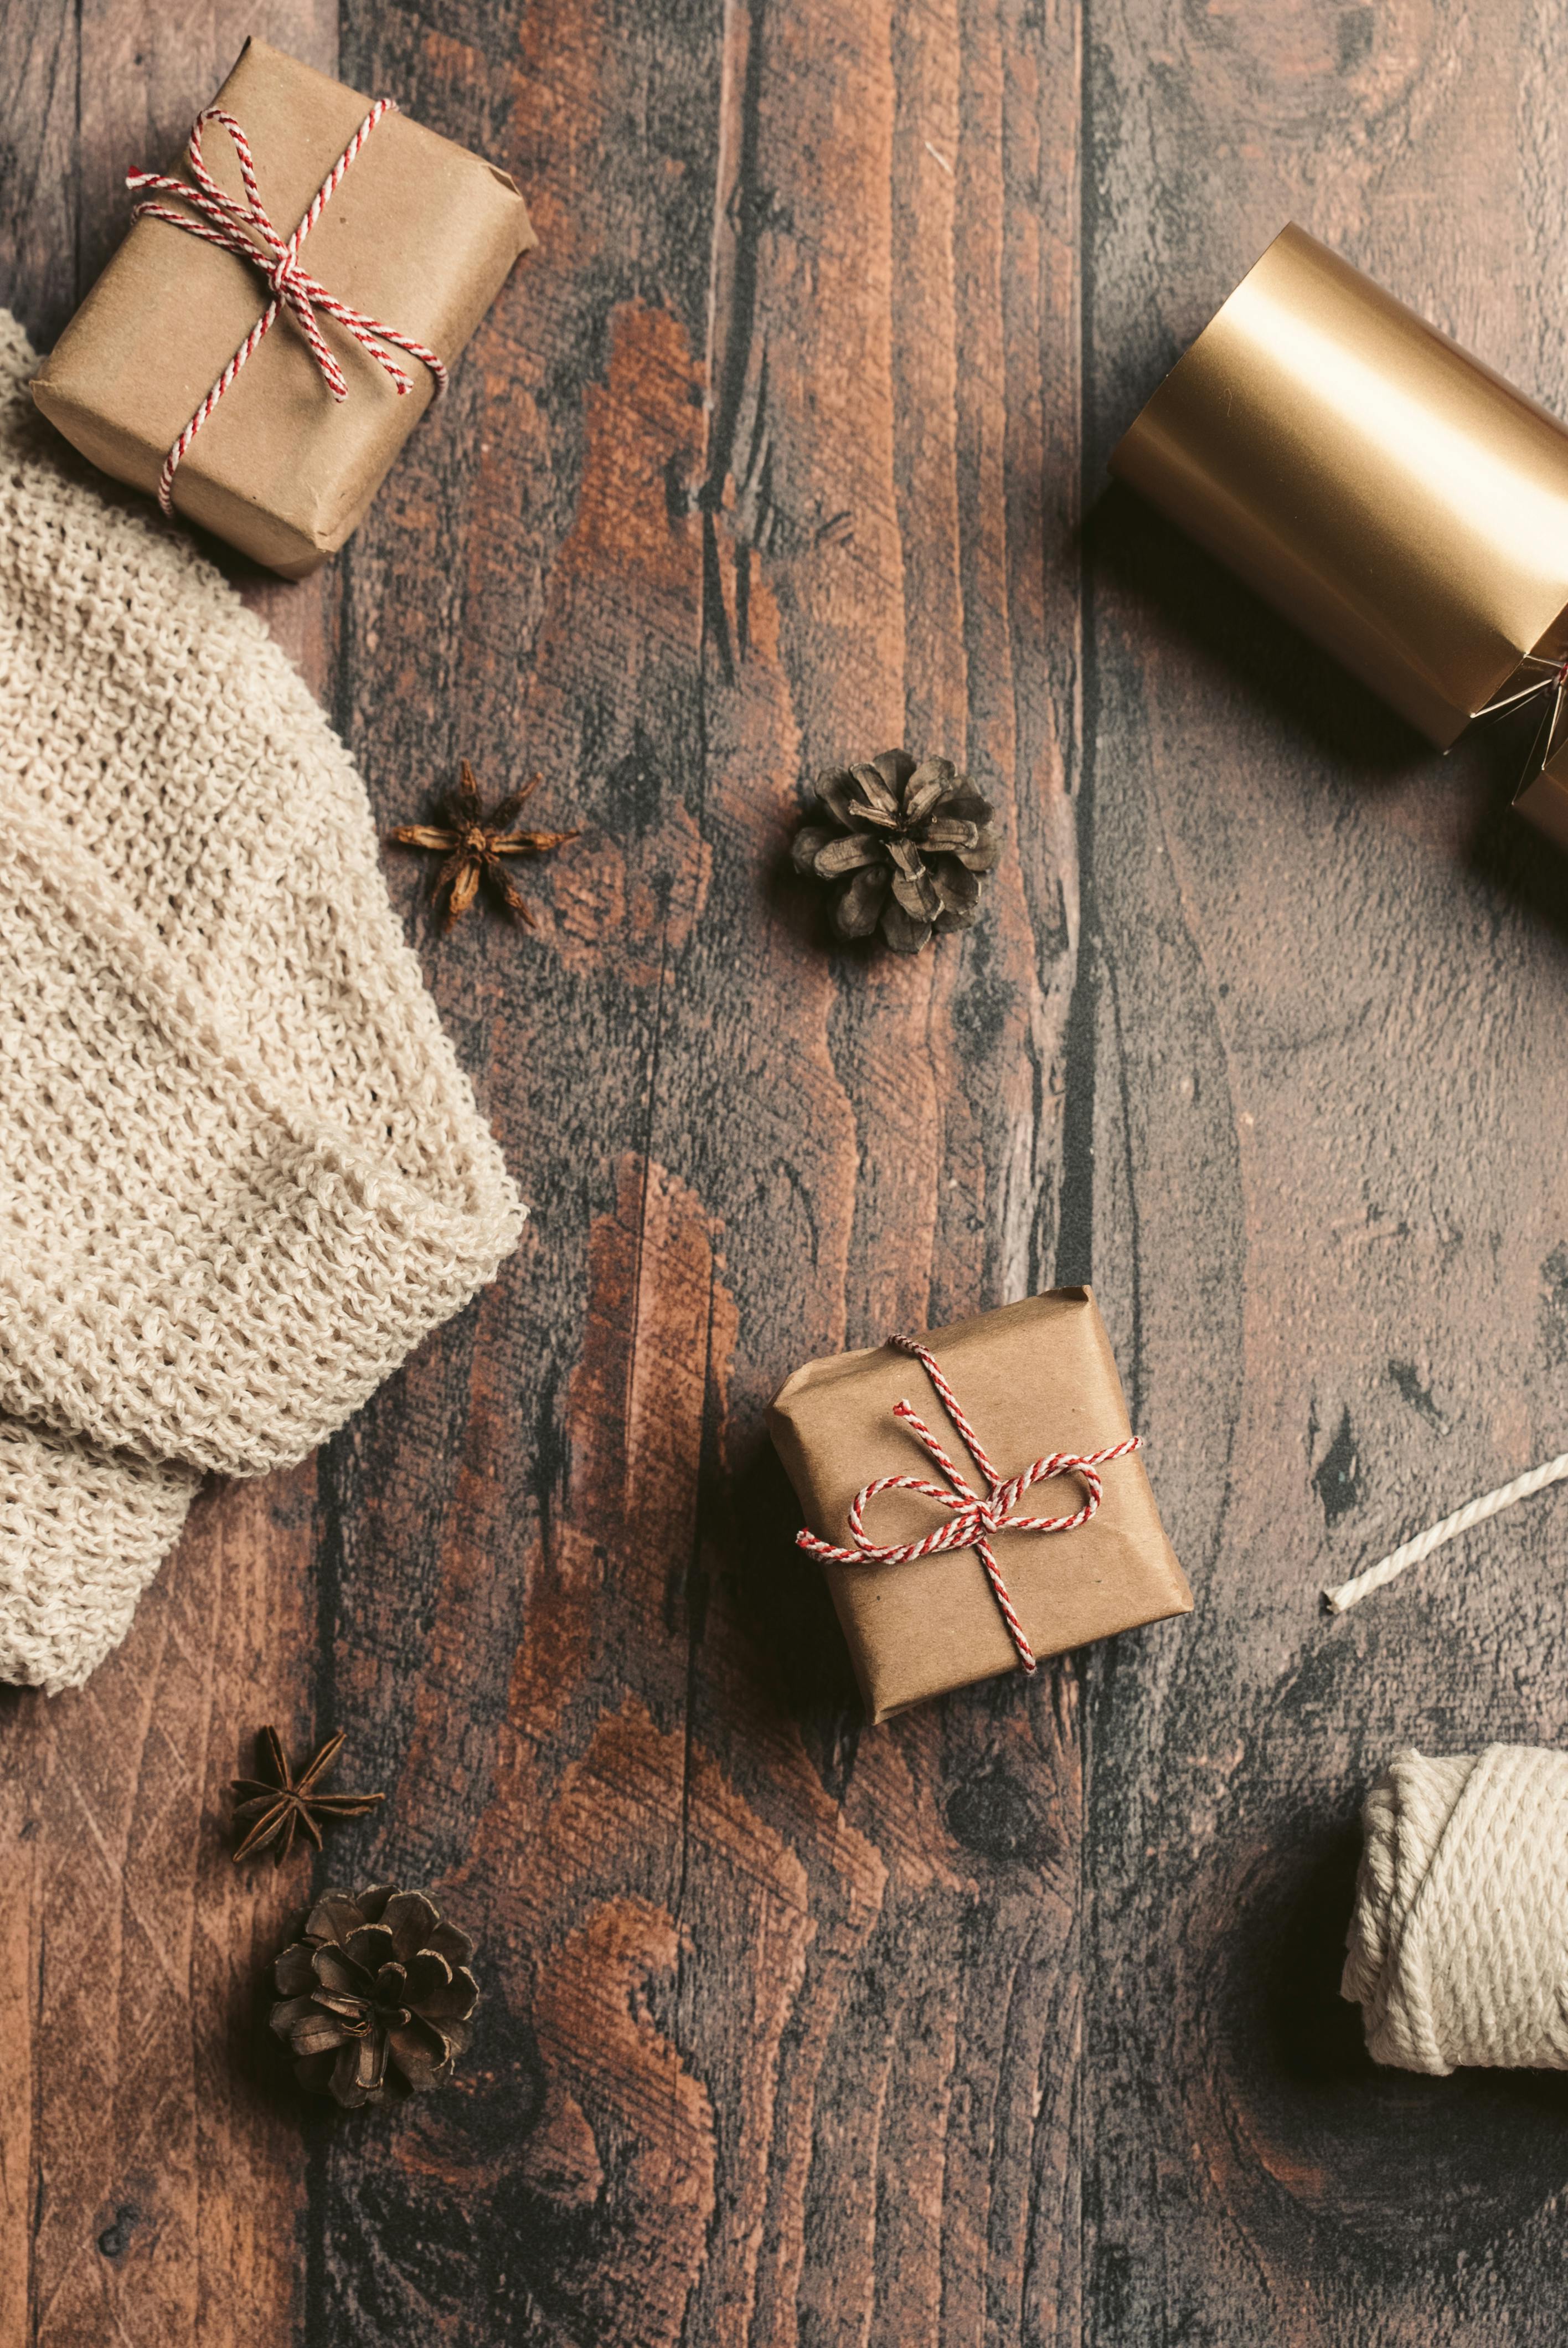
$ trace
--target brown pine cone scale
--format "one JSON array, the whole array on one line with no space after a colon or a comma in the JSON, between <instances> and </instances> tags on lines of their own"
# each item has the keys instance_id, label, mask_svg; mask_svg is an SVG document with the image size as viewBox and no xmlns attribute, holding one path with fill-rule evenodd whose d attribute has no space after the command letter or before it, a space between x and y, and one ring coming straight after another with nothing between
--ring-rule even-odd
<instances>
[{"instance_id":1,"label":"brown pine cone scale","mask_svg":"<svg viewBox=\"0 0 1568 2348\"><path fill-rule=\"evenodd\" d=\"M879 928L885 942L899 952L918 953L934 934L968 929L978 917L982 880L999 860L1000 850L993 808L946 758L917 761L906 750L889 750L866 764L825 770L817 777L816 796L825 822L808 823L797 833L792 852L795 870L837 885L833 915L835 929L845 939L869 936Z\"/></svg>"}]
</instances>

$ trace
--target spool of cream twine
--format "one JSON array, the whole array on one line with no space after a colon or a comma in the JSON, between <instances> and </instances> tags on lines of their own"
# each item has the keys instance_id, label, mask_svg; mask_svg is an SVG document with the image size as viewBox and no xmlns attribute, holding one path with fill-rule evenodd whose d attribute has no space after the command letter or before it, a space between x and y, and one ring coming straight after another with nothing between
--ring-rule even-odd
<instances>
[{"instance_id":1,"label":"spool of cream twine","mask_svg":"<svg viewBox=\"0 0 1568 2348\"><path fill-rule=\"evenodd\" d=\"M1568 2069L1568 1756L1534 1747L1493 1745L1481 1753L1437 1759L1407 1747L1396 1755L1363 1805L1365 1841L1341 1987L1345 1998L1362 2004L1368 2050L1381 2064L1442 2075L1461 2065Z\"/></svg>"}]
</instances>

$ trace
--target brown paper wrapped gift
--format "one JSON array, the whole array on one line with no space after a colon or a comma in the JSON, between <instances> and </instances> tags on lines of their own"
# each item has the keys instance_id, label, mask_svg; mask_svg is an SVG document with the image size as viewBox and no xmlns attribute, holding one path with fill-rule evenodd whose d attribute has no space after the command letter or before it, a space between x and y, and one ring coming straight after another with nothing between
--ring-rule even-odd
<instances>
[{"instance_id":1,"label":"brown paper wrapped gift","mask_svg":"<svg viewBox=\"0 0 1568 2348\"><path fill-rule=\"evenodd\" d=\"M1060 1289L927 1335L926 1343L1001 1478L1011 1478L1048 1453L1089 1454L1115 1446L1132 1432L1110 1344L1090 1290ZM840 1547L848 1541L850 1504L873 1478L902 1473L943 1479L894 1406L907 1398L974 1488L984 1484L918 1360L888 1345L809 1363L788 1380L769 1410L770 1430L812 1533ZM1014 1607L1037 1658L1068 1651L1118 1631L1191 1611L1192 1594L1163 1532L1141 1457L1135 1452L1102 1466L1103 1503L1085 1525L1063 1533L998 1532L991 1545ZM878 1721L924 1699L1019 1668L1019 1653L978 1555L970 1548L901 1562L824 1565L871 1720ZM917 1541L949 1519L940 1505L914 1492L886 1491L866 1504L866 1529L879 1546ZM1012 1512L1049 1516L1074 1513L1084 1497L1077 1479L1065 1476L1038 1484Z\"/></svg>"},{"instance_id":2,"label":"brown paper wrapped gift","mask_svg":"<svg viewBox=\"0 0 1568 2348\"><path fill-rule=\"evenodd\" d=\"M413 387L402 396L381 366L332 317L317 319L347 382L347 397L334 400L294 320L285 309L202 427L174 475L175 509L285 577L306 576L348 539L435 390L428 368L401 355ZM138 220L34 382L34 398L53 424L102 469L137 487L155 491L166 456L268 304L270 287L257 268L163 221ZM450 366L493 302L518 255L536 242L522 198L507 175L394 110L374 128L299 250L301 264L343 302L427 346ZM249 138L262 203L285 241L369 111L368 99L258 41L249 42L218 97ZM220 125L203 127L202 161L226 193L244 201L239 162Z\"/></svg>"},{"instance_id":3,"label":"brown paper wrapped gift","mask_svg":"<svg viewBox=\"0 0 1568 2348\"><path fill-rule=\"evenodd\" d=\"M1541 704L1541 747L1516 804L1561 844L1568 845L1568 741L1564 741L1563 655L1568 649L1568 428L1300 228L1286 227L1160 386L1112 453L1110 466L1372 687L1442 749L1476 715L1528 697Z\"/></svg>"}]
</instances>

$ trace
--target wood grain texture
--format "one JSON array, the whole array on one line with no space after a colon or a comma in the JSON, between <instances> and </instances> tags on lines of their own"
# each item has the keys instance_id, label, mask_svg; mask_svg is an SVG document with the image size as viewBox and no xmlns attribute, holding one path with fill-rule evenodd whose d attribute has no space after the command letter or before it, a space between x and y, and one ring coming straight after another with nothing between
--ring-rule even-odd
<instances>
[{"instance_id":1,"label":"wood grain texture","mask_svg":"<svg viewBox=\"0 0 1568 2348\"><path fill-rule=\"evenodd\" d=\"M1085 2331L1091 2340L1222 2339L1226 2343L1546 2343L1563 2330L1558 2201L1567 2178L1559 2082L1479 2074L1443 2083L1372 2072L1334 1992L1361 1788L1399 1742L1440 1751L1563 1735L1562 1511L1524 1508L1349 1618L1324 1620L1314 1593L1457 1502L1561 1447L1563 1244L1568 1190L1549 1105L1563 1089L1565 904L1560 871L1501 813L1527 744L1484 734L1441 763L1132 503L1105 500L1090 588L1096 1270L1173 1538L1201 1592L1199 1636L1123 1641L1090 1664L1085 2192ZM1547 12L1430 6L1203 15L1140 3L1102 12L1087 100L1103 173L1141 198L1099 226L1092 294L1091 464L1223 292L1287 216L1327 238L1561 413L1568 400L1555 293L1493 255L1563 250L1563 185L1542 172L1540 89L1558 61Z\"/></svg>"},{"instance_id":2,"label":"wood grain texture","mask_svg":"<svg viewBox=\"0 0 1568 2348\"><path fill-rule=\"evenodd\" d=\"M513 0L446 7L281 0L256 18L98 1L0 15L0 293L47 344L116 239L123 164L171 152L249 28L379 92L517 173L541 236L343 558L302 589L233 570L351 741L384 825L411 819L466 755L492 797L541 772L538 814L584 836L530 878L537 936L472 920L439 937L413 859L387 869L440 1004L534 1210L520 1254L313 1462L259 1485L208 1491L124 1646L79 1696L0 1699L0 2348L1530 2348L1562 2337L1563 2096L1553 2082L1377 2075L1335 1993L1362 1786L1394 1744L1562 1735L1556 1499L1337 1623L1316 1593L1442 1509L1563 1445L1568 1200L1557 1139L1568 920L1558 878L1502 813L1513 748L1492 736L1441 763L1102 476L1105 451L1166 366L1286 216L1326 236L1552 405L1564 407L1563 30L1549 8L1433 0L1200 12L1157 0ZM1093 1273L1199 1615L866 1731L761 1421L771 1391L806 1356ZM459 2085L392 2119L302 2109L261 2034L265 1967L315 1883L422 1880L478 1936L487 2002ZM977 931L916 963L835 950L784 850L814 767L900 739L959 758L1003 808L1009 850ZM338 1723L385 1809L339 1832L324 1865L235 1876L223 1791L264 1718L299 1745Z\"/></svg>"},{"instance_id":3,"label":"wood grain texture","mask_svg":"<svg viewBox=\"0 0 1568 2348\"><path fill-rule=\"evenodd\" d=\"M82 1693L55 1699L0 1690L0 1871L5 1917L0 1964L0 2342L67 2348L114 2341L267 2348L298 2334L305 2300L298 2243L307 2185L298 2118L282 2101L258 2031L260 1972L296 1918L301 1885L266 1871L237 1879L227 1858L228 1780L250 1761L249 1736L264 1717L302 1743L313 1724L317 1558L323 1540L312 1462L290 1474L200 1498L173 1565L148 1593L126 1646ZM157 9L36 6L1 15L0 295L46 348L115 242L128 162L177 154L191 120L252 30L328 68L335 62L335 23L315 0L279 0L254 12L212 5L172 18ZM325 581L292 591L236 569L239 583L317 679L333 587Z\"/></svg>"}]
</instances>

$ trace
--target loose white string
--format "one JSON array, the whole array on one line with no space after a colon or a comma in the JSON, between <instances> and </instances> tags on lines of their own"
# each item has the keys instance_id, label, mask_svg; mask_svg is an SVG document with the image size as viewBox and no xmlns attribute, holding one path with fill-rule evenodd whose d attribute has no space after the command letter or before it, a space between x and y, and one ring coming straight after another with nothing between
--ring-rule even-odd
<instances>
[{"instance_id":1,"label":"loose white string","mask_svg":"<svg viewBox=\"0 0 1568 2348\"><path fill-rule=\"evenodd\" d=\"M1474 1526L1568 1476L1568 1452L1476 1498L1398 1548L1359 1575L1323 1592L1328 1612L1340 1614L1452 1539Z\"/></svg>"}]
</instances>

